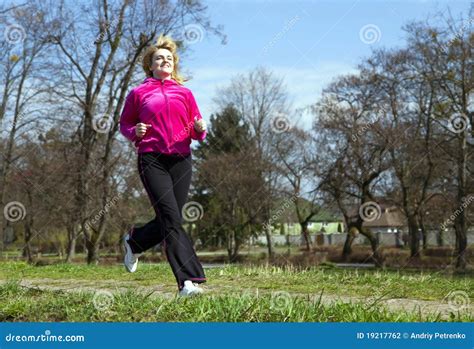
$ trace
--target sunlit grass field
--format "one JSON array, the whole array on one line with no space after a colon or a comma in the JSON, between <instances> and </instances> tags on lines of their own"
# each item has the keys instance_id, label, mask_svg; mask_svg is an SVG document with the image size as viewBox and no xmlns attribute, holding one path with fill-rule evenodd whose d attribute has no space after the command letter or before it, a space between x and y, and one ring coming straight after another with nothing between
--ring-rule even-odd
<instances>
[{"instance_id":1,"label":"sunlit grass field","mask_svg":"<svg viewBox=\"0 0 474 349\"><path fill-rule=\"evenodd\" d=\"M328 321L344 322L401 321L470 321L474 319L469 307L473 297L472 277L451 275L438 272L392 271L343 269L327 266L300 269L289 267L229 265L205 270L208 280L205 286L206 295L189 298L177 298L174 278L167 263L153 264L140 263L138 272L132 274L126 273L122 266L91 266L76 264L61 264L42 266L35 266L20 262L2 262L0 272L0 321L130 321L134 322L189 321L299 322ZM418 300L446 303L446 298L454 292L464 297L460 300L466 304L453 309L448 316L441 316L435 309L411 310L385 307L384 299L396 299L400 302ZM323 302L326 296L334 300L330 303ZM350 301L342 301L338 297L350 297ZM23 285L27 281L29 286Z\"/></svg>"}]
</instances>

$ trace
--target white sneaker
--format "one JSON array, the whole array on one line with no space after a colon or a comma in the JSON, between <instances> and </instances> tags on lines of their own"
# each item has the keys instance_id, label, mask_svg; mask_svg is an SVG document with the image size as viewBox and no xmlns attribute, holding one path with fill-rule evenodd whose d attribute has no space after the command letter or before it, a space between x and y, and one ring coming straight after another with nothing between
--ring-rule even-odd
<instances>
[{"instance_id":1,"label":"white sneaker","mask_svg":"<svg viewBox=\"0 0 474 349\"><path fill-rule=\"evenodd\" d=\"M201 294L205 291L201 288L192 283L192 281L188 280L187 279L184 283L184 287L179 291L179 296L185 297L190 296Z\"/></svg>"},{"instance_id":2,"label":"white sneaker","mask_svg":"<svg viewBox=\"0 0 474 349\"><path fill-rule=\"evenodd\" d=\"M124 244L126 251L124 259L124 264L127 271L131 273L135 272L137 268L138 262L138 257L142 254L134 254L127 240L131 237L128 233L124 238Z\"/></svg>"}]
</instances>

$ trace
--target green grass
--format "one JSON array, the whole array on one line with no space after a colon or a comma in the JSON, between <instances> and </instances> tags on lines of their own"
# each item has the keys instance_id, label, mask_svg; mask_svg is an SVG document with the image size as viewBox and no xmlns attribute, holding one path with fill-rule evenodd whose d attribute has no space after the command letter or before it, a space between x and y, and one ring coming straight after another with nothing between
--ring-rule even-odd
<instances>
[{"instance_id":1,"label":"green grass","mask_svg":"<svg viewBox=\"0 0 474 349\"><path fill-rule=\"evenodd\" d=\"M379 305L365 306L361 304L348 304L339 302L329 305L323 305L317 299L313 300L303 296L287 298L280 296L237 295L205 296L190 298L153 298L130 291L112 296L96 296L92 293L82 293L67 294L63 292L43 291L23 288L14 282L0 286L0 321L67 321L74 322L95 321L106 322L113 321L136 322L174 322L178 321L195 322L213 322L218 321L231 322L326 322L437 321L442 320L435 314L426 315L401 311L393 312ZM451 321L473 321L466 315L452 314Z\"/></svg>"},{"instance_id":2,"label":"green grass","mask_svg":"<svg viewBox=\"0 0 474 349\"><path fill-rule=\"evenodd\" d=\"M430 272L361 270L326 267L317 267L306 269L297 269L293 267L255 266L230 265L222 268L206 269L209 292L197 298L183 299L154 292L157 288L172 295L176 294L176 284L168 263L152 264L140 263L137 273L126 273L123 266L90 266L82 264L62 264L42 266L35 266L22 262L2 262L0 269L0 321L259 321L337 321L362 321L367 322L390 321L474 321L473 315L467 311L451 313L449 317L442 318L435 312L388 309L377 299L382 298L404 298L442 302L452 290L466 294L472 304L473 277ZM87 286L106 291L105 295L92 291L72 292L27 288L18 283L23 280L36 281L40 284L51 284L73 288L77 286ZM330 304L320 302L320 295L352 296L373 299L372 303L357 302L345 303L340 301ZM145 293L134 290L139 286L145 287ZM119 292L116 286L126 288ZM108 290L114 290L113 296Z\"/></svg>"},{"instance_id":3,"label":"green grass","mask_svg":"<svg viewBox=\"0 0 474 349\"><path fill-rule=\"evenodd\" d=\"M341 294L349 296L372 297L384 296L396 298L412 298L424 300L443 300L450 291L455 290L466 292L472 299L474 286L472 276L450 275L434 272L406 271L388 271L345 269L326 267L316 267L302 270L291 267L258 266L254 267L249 266L229 265L222 268L214 268L205 270L209 285L214 285L225 288L232 288L236 286L243 289L280 290L294 293L319 294L322 290L326 294ZM148 286L159 285L164 286L166 290L174 290L176 286L172 273L167 263L153 264L141 263L137 272L132 274L126 273L122 265L106 266L90 266L83 264L61 264L42 266L35 266L22 262L5 262L0 264L0 280L47 278L61 280L77 280L125 282L132 282L140 286Z\"/></svg>"}]
</instances>

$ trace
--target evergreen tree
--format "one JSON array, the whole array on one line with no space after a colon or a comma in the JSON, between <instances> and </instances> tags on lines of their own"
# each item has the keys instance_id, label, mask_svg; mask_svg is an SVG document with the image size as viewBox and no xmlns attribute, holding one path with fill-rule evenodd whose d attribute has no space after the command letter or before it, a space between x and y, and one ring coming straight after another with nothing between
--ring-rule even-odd
<instances>
[{"instance_id":1,"label":"evergreen tree","mask_svg":"<svg viewBox=\"0 0 474 349\"><path fill-rule=\"evenodd\" d=\"M228 248L229 261L233 261L237 258L240 247L254 231L252 228L256 222L260 198L256 196L251 200L249 200L262 184L258 181L256 150L256 144L250 132L250 128L236 108L229 104L222 111L211 116L211 120L206 138L193 153L196 161L195 166L197 174L195 178L193 199L203 206L203 218L197 222L194 238L199 238L203 247L219 246Z\"/></svg>"},{"instance_id":2,"label":"evergreen tree","mask_svg":"<svg viewBox=\"0 0 474 349\"><path fill-rule=\"evenodd\" d=\"M211 115L211 120L209 129L205 141L200 144L195 154L197 158L205 159L209 156L226 153L236 153L242 151L246 151L251 149L254 142L253 141L249 129L249 125L244 120L242 116L236 108L232 105L228 105L219 113Z\"/></svg>"}]
</instances>

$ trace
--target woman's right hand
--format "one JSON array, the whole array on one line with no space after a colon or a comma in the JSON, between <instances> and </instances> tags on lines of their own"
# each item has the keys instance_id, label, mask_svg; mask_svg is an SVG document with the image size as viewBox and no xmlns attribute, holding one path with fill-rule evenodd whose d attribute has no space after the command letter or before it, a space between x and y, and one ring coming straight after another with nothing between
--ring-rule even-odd
<instances>
[{"instance_id":1,"label":"woman's right hand","mask_svg":"<svg viewBox=\"0 0 474 349\"><path fill-rule=\"evenodd\" d=\"M151 124L139 123L137 125L136 123L135 132L137 137L142 138L145 134L148 128L149 128L152 126Z\"/></svg>"}]
</instances>

